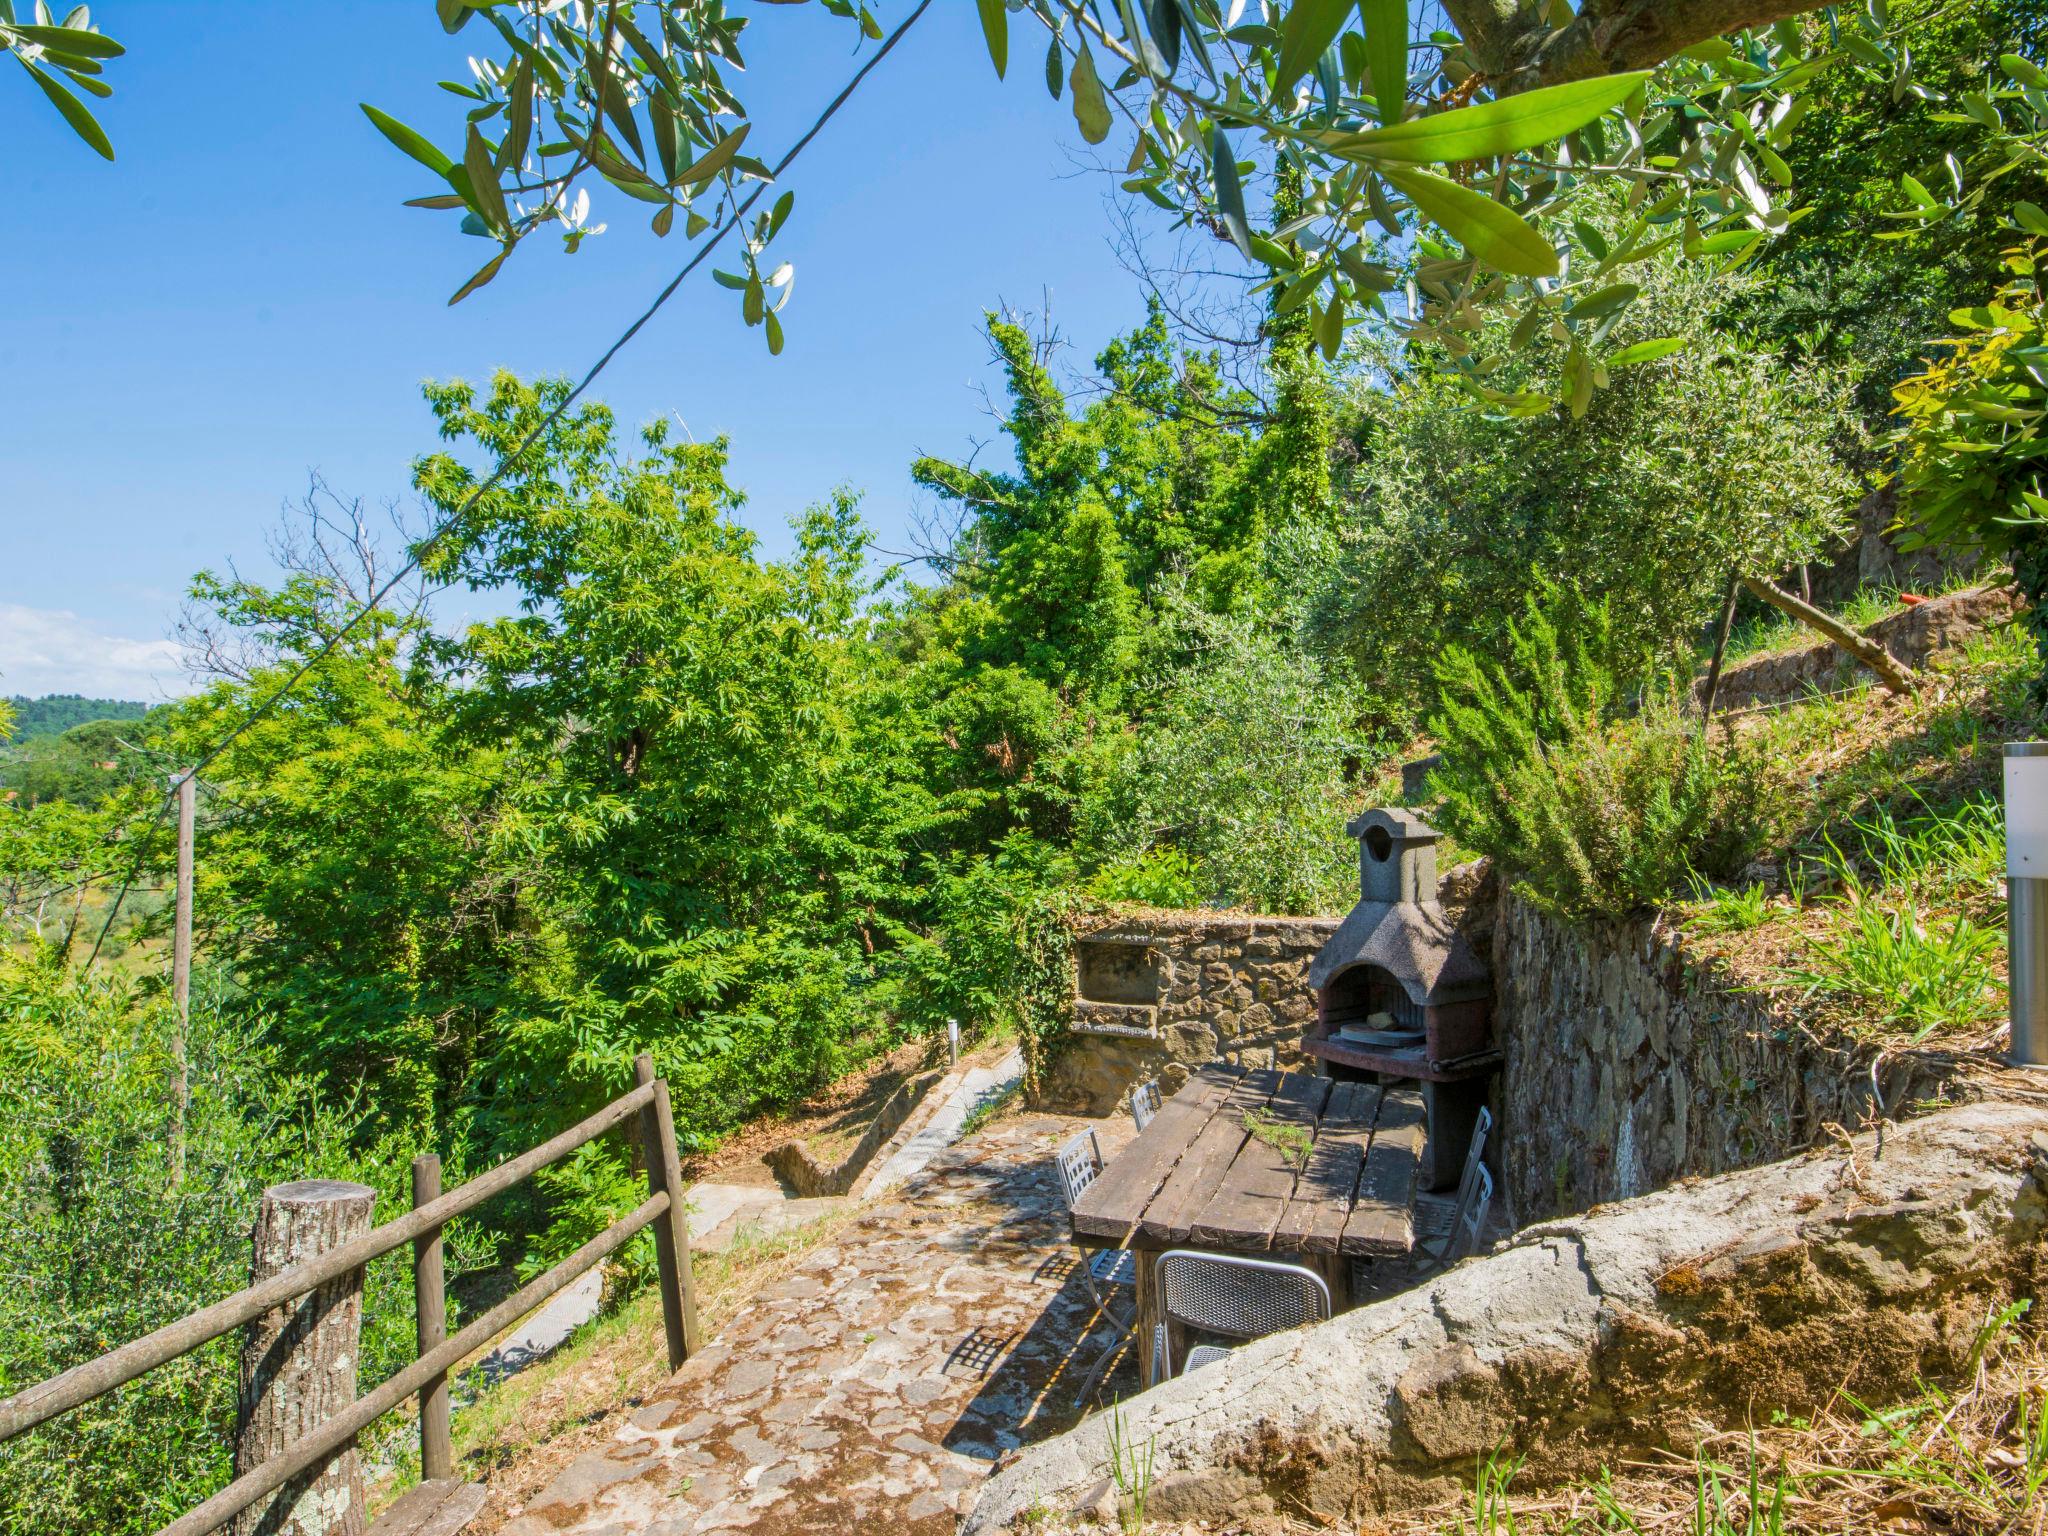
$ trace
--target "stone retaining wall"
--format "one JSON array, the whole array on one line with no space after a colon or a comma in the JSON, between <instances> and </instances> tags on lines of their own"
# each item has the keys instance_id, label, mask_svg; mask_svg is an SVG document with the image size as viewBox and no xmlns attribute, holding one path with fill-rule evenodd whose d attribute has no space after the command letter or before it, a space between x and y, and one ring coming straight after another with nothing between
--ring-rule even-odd
<instances>
[{"instance_id":1,"label":"stone retaining wall","mask_svg":"<svg viewBox=\"0 0 2048 1536\"><path fill-rule=\"evenodd\" d=\"M1679 935L1661 925L1642 923L1565 923L1509 890L1500 896L1492 920L1492 965L1497 989L1495 1021L1505 1061L1494 1088L1500 1125L1493 1145L1513 1213L1522 1222L1642 1194L1687 1176L1716 1174L1781 1158L1826 1138L1831 1124L1854 1129L1955 1088L1962 1063L1942 1053L1887 1055L1845 1037L1822 1039L1772 1015L1765 1005L1686 953Z\"/></svg>"},{"instance_id":2,"label":"stone retaining wall","mask_svg":"<svg viewBox=\"0 0 2048 1536\"><path fill-rule=\"evenodd\" d=\"M801 1198L818 1198L847 1194L878 1151L903 1124L933 1086L946 1074L935 1069L919 1073L901 1083L887 1098L856 1144L835 1164L828 1166L817 1163L803 1139L794 1139L770 1149L763 1160Z\"/></svg>"},{"instance_id":3,"label":"stone retaining wall","mask_svg":"<svg viewBox=\"0 0 2048 1536\"><path fill-rule=\"evenodd\" d=\"M1074 1012L1068 1033L1040 1078L1040 1106L1100 1116L1117 1110L1134 1083L1157 1076L1165 1093L1176 1092L1192 1069L1228 1053L1247 1066L1314 1067L1298 1048L1303 1028L1315 1011L1306 976L1308 963L1336 929L1338 919L1259 916L1226 912L1148 910L1090 914L1076 927Z\"/></svg>"}]
</instances>

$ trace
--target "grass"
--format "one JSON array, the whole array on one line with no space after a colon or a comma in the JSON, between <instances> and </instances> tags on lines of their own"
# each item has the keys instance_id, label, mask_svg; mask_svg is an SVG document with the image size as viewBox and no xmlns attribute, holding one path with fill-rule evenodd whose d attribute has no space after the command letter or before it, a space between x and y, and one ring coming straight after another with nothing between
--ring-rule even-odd
<instances>
[{"instance_id":1,"label":"grass","mask_svg":"<svg viewBox=\"0 0 2048 1536\"><path fill-rule=\"evenodd\" d=\"M1753 883L1739 888L1717 888L1705 882L1695 882L1695 899L1682 905L1687 925L1693 931L1706 934L1742 933L1758 927L1768 920L1771 910L1770 895L1762 885Z\"/></svg>"},{"instance_id":2,"label":"grass","mask_svg":"<svg viewBox=\"0 0 2048 1536\"><path fill-rule=\"evenodd\" d=\"M1142 1449L1132 1444L1121 1405L1112 1409L1108 1427L1110 1463L1109 1470L1118 1493L1118 1518L1124 1536L1143 1536L1155 1468L1156 1438L1148 1438Z\"/></svg>"},{"instance_id":3,"label":"grass","mask_svg":"<svg viewBox=\"0 0 2048 1536\"><path fill-rule=\"evenodd\" d=\"M2002 1015L2003 904L1999 894L2004 862L2002 811L1990 796L1972 794L1948 809L1935 809L1920 799L1921 814L1902 820L1886 805L1851 823L1842 842L1827 836L1813 865L1842 896L1826 926L1809 941L1805 958L1784 973L1812 996L1831 998L1861 1014L1866 1030L1901 1031L1916 1045L1943 1029L1984 1027Z\"/></svg>"},{"instance_id":4,"label":"grass","mask_svg":"<svg viewBox=\"0 0 2048 1536\"><path fill-rule=\"evenodd\" d=\"M1020 1100L1024 1087L1023 1079L1017 1079L997 1093L978 1102L963 1120L960 1134L963 1138L974 1135L995 1119L1015 1106Z\"/></svg>"},{"instance_id":5,"label":"grass","mask_svg":"<svg viewBox=\"0 0 2048 1536\"><path fill-rule=\"evenodd\" d=\"M1719 963L1737 987L1773 995L1788 1017L1884 1044L1990 1045L2004 1010L2003 824L1999 800L2001 743L2040 734L2041 716L2027 692L2039 665L2025 632L2008 626L1978 633L1931 671L1918 695L1896 699L1874 688L1758 712L1716 723L1758 749L1785 786L1785 825L1805 829L1778 846L1771 876L1730 889L1698 887L1673 912L1699 957Z\"/></svg>"},{"instance_id":6,"label":"grass","mask_svg":"<svg viewBox=\"0 0 2048 1536\"><path fill-rule=\"evenodd\" d=\"M1832 997L1861 1011L1866 1025L1881 1033L1902 1029L1916 1046L1940 1030L1985 1025L2003 1015L2005 1003L1995 963L2005 948L2001 932L1982 928L1963 915L1925 921L1914 902L1888 905L1859 888L1850 895L1844 919L1809 945L1805 964L1786 971L1787 978L1804 986L1810 996Z\"/></svg>"},{"instance_id":7,"label":"grass","mask_svg":"<svg viewBox=\"0 0 2048 1536\"><path fill-rule=\"evenodd\" d=\"M1243 1110L1241 1124L1252 1136L1277 1152L1299 1173L1305 1168L1313 1148L1314 1138L1307 1128L1281 1120L1257 1106Z\"/></svg>"},{"instance_id":8,"label":"grass","mask_svg":"<svg viewBox=\"0 0 2048 1536\"><path fill-rule=\"evenodd\" d=\"M1453 1516L1425 1513L1392 1528L1434 1536L1774 1536L1795 1532L1845 1532L1886 1529L1972 1533L2030 1533L2040 1530L2048 1488L2048 1359L2039 1336L2018 1328L2029 1303L2022 1300L1986 1321L1960 1391L1928 1385L1906 1402L1875 1410L1844 1393L1811 1419L1775 1414L1769 1423L1710 1435L1687 1457L1664 1455L1625 1465L1622 1473L1551 1493L1516 1495L1510 1486L1517 1467L1497 1457L1486 1458L1466 1502Z\"/></svg>"}]
</instances>

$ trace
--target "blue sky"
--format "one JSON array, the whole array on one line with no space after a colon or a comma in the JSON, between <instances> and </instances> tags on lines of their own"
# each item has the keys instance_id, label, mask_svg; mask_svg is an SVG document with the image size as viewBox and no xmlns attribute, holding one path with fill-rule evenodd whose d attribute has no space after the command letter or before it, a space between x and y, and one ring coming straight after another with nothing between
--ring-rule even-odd
<instances>
[{"instance_id":1,"label":"blue sky","mask_svg":"<svg viewBox=\"0 0 2048 1536\"><path fill-rule=\"evenodd\" d=\"M75 141L25 78L0 78L0 161L8 170L0 274L0 692L80 691L154 698L181 686L165 636L188 577L202 566L268 570L263 538L312 470L370 502L405 495L409 459L434 443L417 387L427 377L581 371L689 253L679 236L657 242L635 203L605 194L593 214L612 227L571 258L536 237L488 288L450 310L443 301L489 250L455 232L452 217L397 206L430 187L357 111L366 99L450 142L461 105L433 82L466 77L467 38L442 35L429 0L356 0L349 5L103 0L93 17L130 51L109 70L117 94L98 108L120 158L110 166ZM673 413L697 436L731 435L734 479L751 497L743 519L781 549L786 516L843 482L860 489L884 544L901 544L915 504L906 466L919 450L956 454L992 431L980 390L995 385L978 325L984 308L1050 306L1078 364L1141 313L1142 293L1110 248L1112 179L1083 168L1069 111L1043 89L1040 43L1017 18L1010 80L996 83L968 0L940 0L790 173L797 208L777 247L798 268L784 355L771 359L727 292L696 277L596 386L627 424ZM852 29L814 7L752 6L746 99L758 122L754 147L781 150L854 68ZM891 25L909 0L877 8Z\"/></svg>"}]
</instances>

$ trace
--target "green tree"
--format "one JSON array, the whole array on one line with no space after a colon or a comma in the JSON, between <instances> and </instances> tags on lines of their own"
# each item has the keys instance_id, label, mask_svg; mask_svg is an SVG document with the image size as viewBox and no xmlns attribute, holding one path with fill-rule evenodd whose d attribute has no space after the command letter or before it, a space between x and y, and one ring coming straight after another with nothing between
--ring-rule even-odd
<instances>
[{"instance_id":1,"label":"green tree","mask_svg":"<svg viewBox=\"0 0 2048 1536\"><path fill-rule=\"evenodd\" d=\"M659 424L646 430L638 458L618 453L609 412L586 406L559 417L428 557L433 575L516 594L521 612L426 649L466 685L448 700L457 738L504 751L504 798L494 839L520 846L535 870L533 896L554 939L544 960L523 970L529 1002L502 1030L476 1086L494 1124L523 1124L536 1114L528 1083L550 1081L549 1118L619 1090L636 1049L649 1048L678 1084L678 1114L692 1130L715 1131L819 1082L879 1011L859 987L874 931L873 889L849 888L840 872L900 863L900 820L918 821L919 805L894 806L889 782L902 753L862 733L871 718L859 704L863 534L851 501L843 498L805 517L790 561L759 561L751 534L729 518L741 500L724 479L724 443L672 444ZM484 396L459 383L428 391L445 436L497 458L541 422L568 386L498 377ZM416 483L443 513L469 502L477 475L452 452L421 460Z\"/></svg>"},{"instance_id":2,"label":"green tree","mask_svg":"<svg viewBox=\"0 0 2048 1536\"><path fill-rule=\"evenodd\" d=\"M1717 324L1732 283L1663 261L1640 269L1644 288L1617 339L1637 344L1642 360L1616 367L1610 388L1580 396L1581 416L1534 396L1533 414L1517 415L1522 368L1547 366L1526 354L1567 344L1511 335L1504 322L1491 321L1472 338L1472 352L1498 362L1489 376L1509 410L1477 411L1469 393L1427 366L1396 370L1389 390L1368 372L1353 399L1360 464L1343 560L1320 598L1314 625L1322 643L1350 657L1374 705L1398 720L1428 708L1436 653L1452 638L1490 662L1506 657L1510 623L1540 579L1558 582L1611 607L1620 642L1635 653L1668 652L1706 623L1732 575L1772 576L1815 555L1842 523L1860 490L1838 451L1855 440L1845 371L1821 364L1789 364Z\"/></svg>"},{"instance_id":3,"label":"green tree","mask_svg":"<svg viewBox=\"0 0 2048 1536\"><path fill-rule=\"evenodd\" d=\"M2024 621L2032 630L2044 664L2040 688L2048 689L2048 457L2048 388L2043 387L2043 365L2048 362L2048 300L2044 300L2040 245L2011 251L2006 262L2009 280L1992 302L1955 312L1950 319L1963 333L1944 343L1947 353L1898 385L1895 394L1901 429L1900 504L1907 548L1929 544L1979 549L2011 561L2016 582L2030 601Z\"/></svg>"}]
</instances>

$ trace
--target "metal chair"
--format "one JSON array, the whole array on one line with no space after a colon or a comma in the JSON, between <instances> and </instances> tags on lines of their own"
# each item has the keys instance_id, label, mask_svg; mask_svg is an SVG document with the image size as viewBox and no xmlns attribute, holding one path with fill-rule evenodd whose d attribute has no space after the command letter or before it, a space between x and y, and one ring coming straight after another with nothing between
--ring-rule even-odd
<instances>
[{"instance_id":1,"label":"metal chair","mask_svg":"<svg viewBox=\"0 0 2048 1536\"><path fill-rule=\"evenodd\" d=\"M1161 1095L1158 1079L1153 1079L1134 1086L1130 1096L1130 1111L1138 1131L1142 1134L1160 1109Z\"/></svg>"},{"instance_id":2,"label":"metal chair","mask_svg":"<svg viewBox=\"0 0 2048 1536\"><path fill-rule=\"evenodd\" d=\"M1445 1262L1450 1263L1475 1253L1482 1244L1494 1191L1491 1173L1483 1165L1479 1168L1473 1198L1459 1217L1451 1249L1447 1251Z\"/></svg>"},{"instance_id":3,"label":"metal chair","mask_svg":"<svg viewBox=\"0 0 2048 1536\"><path fill-rule=\"evenodd\" d=\"M1350 1275L1353 1302L1405 1279L1410 1283L1467 1255L1476 1248L1491 1201L1493 1179L1481 1160L1493 1121L1489 1109L1480 1108L1455 1198L1426 1194L1418 1195L1415 1207L1416 1253L1408 1265L1389 1265L1385 1276L1375 1271L1371 1261L1353 1258ZM1478 1225L1465 1232L1476 1204ZM1482 1181L1486 1192L1484 1204L1477 1204Z\"/></svg>"},{"instance_id":4,"label":"metal chair","mask_svg":"<svg viewBox=\"0 0 2048 1536\"><path fill-rule=\"evenodd\" d=\"M1083 1403L1130 1334L1135 1321L1136 1258L1128 1249L1093 1249L1078 1269L1093 1307L1110 1325L1113 1336L1088 1372L1074 1402ZM1094 1182L1105 1166L1094 1131L1082 1131L1057 1150L1056 1167L1069 1214L1083 1192ZM1118 1291L1131 1292L1130 1316L1120 1318L1111 1303Z\"/></svg>"},{"instance_id":5,"label":"metal chair","mask_svg":"<svg viewBox=\"0 0 2048 1536\"><path fill-rule=\"evenodd\" d=\"M1232 1340L1248 1341L1311 1322L1325 1320L1332 1314L1329 1289L1319 1274L1299 1266L1262 1259L1172 1249L1156 1259L1160 1309L1165 1319L1154 1328L1154 1381L1173 1375L1168 1326L1174 1322ZM1229 1348L1200 1343L1189 1350L1180 1370L1182 1374L1225 1357Z\"/></svg>"},{"instance_id":6,"label":"metal chair","mask_svg":"<svg viewBox=\"0 0 2048 1536\"><path fill-rule=\"evenodd\" d=\"M1415 1212L1417 1245L1425 1258L1434 1263L1446 1262L1456 1235L1459 1218L1469 1207L1492 1124L1491 1112L1483 1106L1478 1113L1456 1195L1452 1199L1426 1194L1417 1197Z\"/></svg>"}]
</instances>

